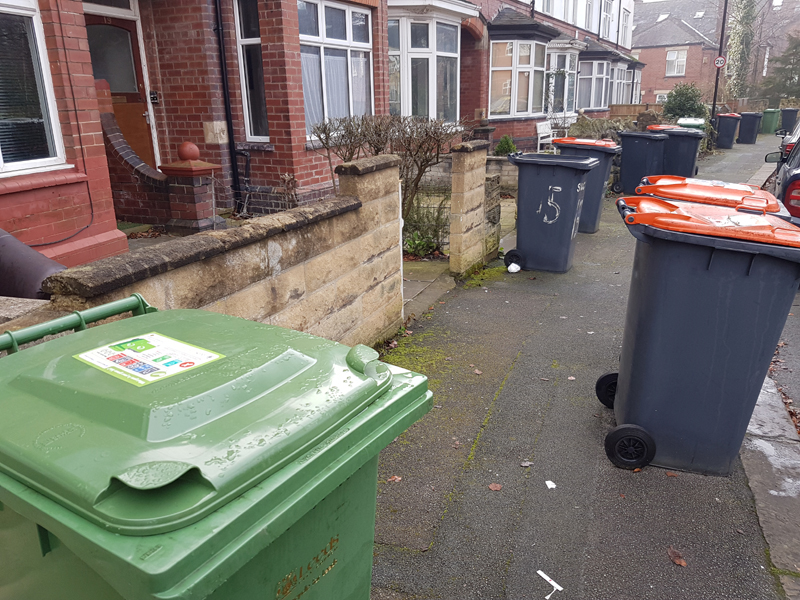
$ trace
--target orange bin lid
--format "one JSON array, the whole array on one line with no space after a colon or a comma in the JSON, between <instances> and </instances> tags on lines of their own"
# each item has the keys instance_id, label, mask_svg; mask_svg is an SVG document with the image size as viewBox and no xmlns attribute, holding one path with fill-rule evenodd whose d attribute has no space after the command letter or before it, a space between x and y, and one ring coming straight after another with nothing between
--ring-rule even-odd
<instances>
[{"instance_id":1,"label":"orange bin lid","mask_svg":"<svg viewBox=\"0 0 800 600\"><path fill-rule=\"evenodd\" d=\"M727 182L706 180L667 175L646 176L635 190L637 194L655 196L669 200L694 202L734 208L741 207L749 209L778 214L782 211L781 205L774 195L757 187L746 184L732 184Z\"/></svg>"},{"instance_id":2,"label":"orange bin lid","mask_svg":"<svg viewBox=\"0 0 800 600\"><path fill-rule=\"evenodd\" d=\"M655 131L660 131L676 129L683 129L683 127L677 125L661 124L655 124L647 127L648 130Z\"/></svg>"},{"instance_id":3,"label":"orange bin lid","mask_svg":"<svg viewBox=\"0 0 800 600\"><path fill-rule=\"evenodd\" d=\"M646 225L663 230L725 238L745 241L800 248L800 229L788 222L775 216L767 214L755 214L728 207L680 202L672 202L650 197L625 197L618 200L636 211L624 214L624 220L627 225Z\"/></svg>"},{"instance_id":4,"label":"orange bin lid","mask_svg":"<svg viewBox=\"0 0 800 600\"><path fill-rule=\"evenodd\" d=\"M565 137L561 138L553 139L553 144L559 144L582 145L599 147L610 148L616 148L617 144L614 140L608 139L587 139L571 137Z\"/></svg>"}]
</instances>

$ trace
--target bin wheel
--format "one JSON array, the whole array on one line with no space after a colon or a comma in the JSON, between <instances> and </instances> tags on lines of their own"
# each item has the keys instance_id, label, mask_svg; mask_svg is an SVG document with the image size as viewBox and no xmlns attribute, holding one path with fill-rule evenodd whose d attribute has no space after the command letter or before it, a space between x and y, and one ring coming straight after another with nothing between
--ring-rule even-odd
<instances>
[{"instance_id":1,"label":"bin wheel","mask_svg":"<svg viewBox=\"0 0 800 600\"><path fill-rule=\"evenodd\" d=\"M619 425L610 431L605 439L605 451L610 461L617 467L630 470L643 467L649 464L655 456L656 448L654 440L644 428L636 425Z\"/></svg>"},{"instance_id":2,"label":"bin wheel","mask_svg":"<svg viewBox=\"0 0 800 600\"><path fill-rule=\"evenodd\" d=\"M602 404L610 409L614 409L614 404L617 386L618 374L617 372L609 372L604 374L597 380L595 388L597 397Z\"/></svg>"},{"instance_id":3,"label":"bin wheel","mask_svg":"<svg viewBox=\"0 0 800 600\"><path fill-rule=\"evenodd\" d=\"M614 182L611 187L612 192L619 194L623 192L623 187L621 183L622 182Z\"/></svg>"},{"instance_id":4,"label":"bin wheel","mask_svg":"<svg viewBox=\"0 0 800 600\"><path fill-rule=\"evenodd\" d=\"M523 263L523 258L521 254L518 250L512 250L504 254L504 263L506 267L510 266L513 263L515 263L521 267L522 267Z\"/></svg>"}]
</instances>

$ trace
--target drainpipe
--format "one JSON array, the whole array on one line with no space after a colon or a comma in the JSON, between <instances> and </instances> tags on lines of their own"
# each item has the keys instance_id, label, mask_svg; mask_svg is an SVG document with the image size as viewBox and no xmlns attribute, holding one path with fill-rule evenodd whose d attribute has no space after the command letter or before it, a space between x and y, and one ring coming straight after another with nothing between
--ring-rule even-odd
<instances>
[{"instance_id":1,"label":"drainpipe","mask_svg":"<svg viewBox=\"0 0 800 600\"><path fill-rule=\"evenodd\" d=\"M619 47L619 42L621 26L622 0L619 0L618 21L618 25L617 34L615 42L615 47L618 51Z\"/></svg>"},{"instance_id":2,"label":"drainpipe","mask_svg":"<svg viewBox=\"0 0 800 600\"><path fill-rule=\"evenodd\" d=\"M227 130L228 130L228 142L231 168L232 184L235 200L235 209L237 213L241 211L241 198L240 181L234 134L230 92L228 82L228 75L226 59L221 3L221 0L215 0L216 22L216 26L214 30L217 35L220 61L221 73Z\"/></svg>"}]
</instances>

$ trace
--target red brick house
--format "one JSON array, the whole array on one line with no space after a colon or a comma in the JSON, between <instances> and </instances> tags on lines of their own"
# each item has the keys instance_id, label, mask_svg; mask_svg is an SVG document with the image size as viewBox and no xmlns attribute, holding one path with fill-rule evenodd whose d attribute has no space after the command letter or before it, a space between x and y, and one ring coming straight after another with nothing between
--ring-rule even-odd
<instances>
[{"instance_id":1,"label":"red brick house","mask_svg":"<svg viewBox=\"0 0 800 600\"><path fill-rule=\"evenodd\" d=\"M247 200L249 212L272 212L321 198L331 190L327 160L315 151L310 125L326 118L371 114L399 114L489 122L497 137L508 132L524 148L535 147L537 121L574 119L580 110L603 117L610 103L626 101L636 88L636 60L629 55L633 16L633 0L536 0L535 7L515 0L221 0L7 0L0 9L0 24L20 41L0 59L16 65L16 45L29 48L24 69L15 75L27 82L24 101L17 97L15 83L5 80L9 110L0 105L0 189L0 226L24 241L66 264L77 264L126 250L126 239L116 230L115 219L165 224L183 232L211 227L215 218L200 219L192 225L170 205L171 182L157 167L178 161L177 147L186 140L199 146L201 160L218 165L216 180L202 192L222 209Z\"/></svg>"}]
</instances>

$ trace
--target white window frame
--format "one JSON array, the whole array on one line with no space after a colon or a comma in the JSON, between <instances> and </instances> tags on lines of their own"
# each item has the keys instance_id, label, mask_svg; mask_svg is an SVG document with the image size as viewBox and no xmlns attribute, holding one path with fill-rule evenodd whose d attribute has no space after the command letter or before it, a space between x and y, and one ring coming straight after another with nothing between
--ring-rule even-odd
<instances>
[{"instance_id":1,"label":"white window frame","mask_svg":"<svg viewBox=\"0 0 800 600\"><path fill-rule=\"evenodd\" d=\"M557 66L559 56L565 56L566 74L564 81L564 88L563 92L564 96L565 111L559 111L555 114L562 114L571 115L576 113L577 96L578 88L578 52L562 52L555 51L547 53L547 61L546 63L549 67L546 72L550 80L546 90L546 100L545 105L550 112L555 98L555 80L554 73L559 70ZM574 76L573 103L572 107L567 106L569 95L569 77L570 73ZM571 58L574 63L574 68L570 68Z\"/></svg>"},{"instance_id":2,"label":"white window frame","mask_svg":"<svg viewBox=\"0 0 800 600\"><path fill-rule=\"evenodd\" d=\"M139 14L138 7L138 0L131 0L129 1L131 8L129 9L110 7L98 4L94 4L89 0L83 0L83 9L85 14L90 14L102 16L125 18L129 19L138 18Z\"/></svg>"},{"instance_id":3,"label":"white window frame","mask_svg":"<svg viewBox=\"0 0 800 600\"><path fill-rule=\"evenodd\" d=\"M61 168L67 168L63 141L50 67L41 17L38 6L35 0L3 0L0 12L31 18L36 56L32 57L38 64L41 74L41 83L44 88L44 97L53 145L54 156L45 158L9 163L4 162L2 156L2 149L0 149L0 178Z\"/></svg>"},{"instance_id":4,"label":"white window frame","mask_svg":"<svg viewBox=\"0 0 800 600\"><path fill-rule=\"evenodd\" d=\"M626 104L625 97L626 74L628 71L624 65L618 64L611 66L611 72L610 76L611 96L609 99L609 104Z\"/></svg>"},{"instance_id":5,"label":"white window frame","mask_svg":"<svg viewBox=\"0 0 800 600\"><path fill-rule=\"evenodd\" d=\"M668 49L666 56L666 77L681 77L685 76L687 57L687 49L674 48L676 49ZM670 55L674 55L671 59Z\"/></svg>"},{"instance_id":6,"label":"white window frame","mask_svg":"<svg viewBox=\"0 0 800 600\"><path fill-rule=\"evenodd\" d=\"M598 109L607 109L609 104L610 78L610 63L607 61L580 61L578 65L578 82L576 94L576 105L578 109L582 108L591 110ZM590 106L579 106L580 88L585 85L590 85ZM598 106L594 106L595 100L595 92L597 84L602 86L602 104ZM592 74L588 76L580 76L581 64L592 64ZM604 74L598 74L598 67L599 63L604 65Z\"/></svg>"},{"instance_id":7,"label":"white window frame","mask_svg":"<svg viewBox=\"0 0 800 600\"><path fill-rule=\"evenodd\" d=\"M622 12L622 22L621 26L622 30L622 45L627 48L631 47L630 46L630 11L623 9Z\"/></svg>"},{"instance_id":8,"label":"white window frame","mask_svg":"<svg viewBox=\"0 0 800 600\"><path fill-rule=\"evenodd\" d=\"M553 6L554 0L542 0L542 10L545 14L552 15L553 13Z\"/></svg>"},{"instance_id":9,"label":"white window frame","mask_svg":"<svg viewBox=\"0 0 800 600\"><path fill-rule=\"evenodd\" d=\"M612 0L601 0L601 17L600 36L605 39L610 39L610 32L612 16Z\"/></svg>"},{"instance_id":10,"label":"white window frame","mask_svg":"<svg viewBox=\"0 0 800 600\"><path fill-rule=\"evenodd\" d=\"M234 15L239 73L240 88L243 110L246 138L247 141L268 143L270 139L269 135L265 136L261 136L253 134L251 125L250 104L250 99L247 92L247 77L245 69L244 46L255 45L261 46L261 38L242 38L241 35L242 30L241 26L239 4L240 0L235 0L234 5ZM269 128L269 112L267 109L266 113L268 130ZM262 59L262 70L263 68L263 57ZM261 85L266 85L263 81Z\"/></svg>"},{"instance_id":11,"label":"white window frame","mask_svg":"<svg viewBox=\"0 0 800 600\"><path fill-rule=\"evenodd\" d=\"M517 117L536 117L545 115L544 108L546 103L545 98L547 93L546 76L547 45L533 40L507 40L490 42L490 73L488 105L489 109L488 119L505 119ZM492 114L491 108L492 79L496 71L512 71L509 114ZM529 72L528 111L516 111L517 92L519 76L519 72ZM492 67L496 44L501 45L512 45L512 66ZM543 84L541 104L542 110L532 111L535 72L541 72ZM531 44L531 50L530 65L519 65L519 44ZM545 59L544 64L540 67L535 66L536 46L543 46Z\"/></svg>"},{"instance_id":12,"label":"white window frame","mask_svg":"<svg viewBox=\"0 0 800 600\"><path fill-rule=\"evenodd\" d=\"M593 7L593 0L586 0L585 21L584 28L590 31L593 31L593 16L594 12Z\"/></svg>"},{"instance_id":13,"label":"white window frame","mask_svg":"<svg viewBox=\"0 0 800 600\"><path fill-rule=\"evenodd\" d=\"M428 60L428 117L432 119L438 119L437 84L437 57L455 58L457 78L456 85L456 122L460 117L460 53L461 29L460 20L440 16L424 17L391 14L386 21L399 21L399 32L400 50L392 49L388 51L389 56L400 56L400 114L404 116L411 116L412 93L411 78L411 60L423 58ZM438 24L456 28L456 53L446 52L438 48L437 29ZM428 48L411 48L411 28L411 24L428 24Z\"/></svg>"},{"instance_id":14,"label":"white window frame","mask_svg":"<svg viewBox=\"0 0 800 600\"><path fill-rule=\"evenodd\" d=\"M323 107L323 119L328 119L328 104L327 87L324 54L325 48L347 50L348 82L348 106L349 114L353 116L352 64L351 51L369 52L370 92L370 113L375 115L375 91L374 56L372 30L374 14L367 8L357 7L327 0L303 0L309 4L317 5L318 36L312 36L304 34L299 35L300 46L320 47L320 67ZM325 7L329 7L345 11L346 40L326 38ZM366 14L368 18L369 41L365 43L353 41L352 26L352 13ZM307 133L307 139L310 140L314 137Z\"/></svg>"}]
</instances>

